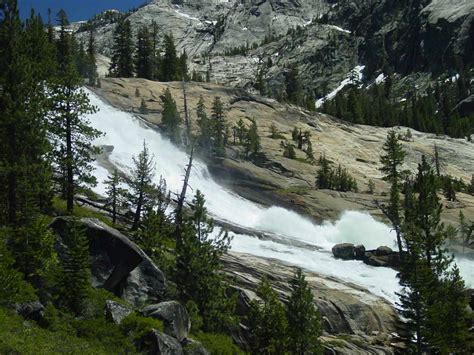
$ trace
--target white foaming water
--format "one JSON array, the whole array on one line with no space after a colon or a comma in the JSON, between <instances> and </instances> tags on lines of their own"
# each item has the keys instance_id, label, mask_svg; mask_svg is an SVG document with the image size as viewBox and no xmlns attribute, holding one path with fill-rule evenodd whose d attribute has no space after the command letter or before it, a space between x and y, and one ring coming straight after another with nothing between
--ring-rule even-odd
<instances>
[{"instance_id":1,"label":"white foaming water","mask_svg":"<svg viewBox=\"0 0 474 355\"><path fill-rule=\"evenodd\" d=\"M264 208L239 196L216 183L210 175L204 163L194 160L190 183L193 191L189 191L188 199L192 199L192 195L197 188L205 194L208 210L216 220L223 221L274 237L271 241L240 234L233 234L232 250L277 259L327 275L333 276L365 287L375 294L383 297L393 302L397 300L395 293L399 288L395 270L387 268L375 268L356 261L339 261L334 259L330 251L334 244L344 242L364 245L369 249L382 245L395 246L393 232L385 225L374 220L370 215L352 211L344 213L336 223L315 224L294 212L278 207ZM91 103L101 108L98 113L88 116L94 127L107 134L96 140L95 144L115 147L109 158L112 163L121 169L129 171L133 165L132 156L138 155L142 148L144 139L155 157L157 173L155 179L157 183L161 175L166 179L169 189L173 192L178 192L181 187L185 167L188 162L188 155L176 147L158 132L130 114L120 111L105 103L93 93L89 92ZM96 176L99 181L97 192L104 193L105 189L103 182L109 173L96 163ZM292 240L319 247L320 251L290 244Z\"/></svg>"}]
</instances>

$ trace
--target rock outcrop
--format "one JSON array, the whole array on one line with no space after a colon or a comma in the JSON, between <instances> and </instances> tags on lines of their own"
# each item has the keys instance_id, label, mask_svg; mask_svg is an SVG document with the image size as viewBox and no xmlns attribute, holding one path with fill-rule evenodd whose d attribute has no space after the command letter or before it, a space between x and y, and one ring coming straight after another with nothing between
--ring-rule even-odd
<instances>
[{"instance_id":1,"label":"rock outcrop","mask_svg":"<svg viewBox=\"0 0 474 355\"><path fill-rule=\"evenodd\" d=\"M121 233L96 219L84 218L76 222L84 229L89 242L91 260L92 286L104 288L130 303L138 306L147 303L159 302L162 298L166 288L165 276L147 255L134 243ZM49 225L57 235L56 248L61 258L67 245L63 242L67 236L67 225L73 219L65 217L58 217Z\"/></svg>"},{"instance_id":2,"label":"rock outcrop","mask_svg":"<svg viewBox=\"0 0 474 355\"><path fill-rule=\"evenodd\" d=\"M105 315L108 320L118 325L120 325L123 320L134 311L130 308L124 305L117 302L111 300L107 300L106 302L105 309Z\"/></svg>"},{"instance_id":3,"label":"rock outcrop","mask_svg":"<svg viewBox=\"0 0 474 355\"><path fill-rule=\"evenodd\" d=\"M140 351L145 351L149 354L164 355L184 355L183 349L180 343L174 338L157 330L153 330L148 334L143 337L139 342L138 347Z\"/></svg>"},{"instance_id":4,"label":"rock outcrop","mask_svg":"<svg viewBox=\"0 0 474 355\"><path fill-rule=\"evenodd\" d=\"M369 265L379 267L391 267L397 269L400 265L400 256L398 252L394 252L390 247L385 246L381 246L374 250L366 250L363 245L354 246L353 244L348 243L336 244L332 249L332 252L335 258L346 260L360 260Z\"/></svg>"},{"instance_id":5,"label":"rock outcrop","mask_svg":"<svg viewBox=\"0 0 474 355\"><path fill-rule=\"evenodd\" d=\"M146 317L151 317L163 321L165 328L165 333L175 338L181 342L187 338L191 327L191 323L186 308L177 301L168 301L148 306L141 310L142 315Z\"/></svg>"}]
</instances>

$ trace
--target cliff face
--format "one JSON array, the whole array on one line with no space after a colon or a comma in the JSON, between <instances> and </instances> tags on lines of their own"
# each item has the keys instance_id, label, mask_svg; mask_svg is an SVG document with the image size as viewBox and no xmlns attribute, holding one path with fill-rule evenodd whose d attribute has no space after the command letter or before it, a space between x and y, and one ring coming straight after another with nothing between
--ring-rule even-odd
<instances>
[{"instance_id":1,"label":"cliff face","mask_svg":"<svg viewBox=\"0 0 474 355\"><path fill-rule=\"evenodd\" d=\"M298 67L303 88L306 93L317 98L325 95L337 87L357 65L364 67L362 81L369 85L382 71L397 73L400 80L407 76L417 77L443 76L448 77L473 65L474 57L474 2L467 0L404 0L400 1L378 0L361 1L343 0L201 0L194 1L177 0L156 0L127 15L134 30L153 21L158 23L161 34L172 33L179 50L186 50L190 59L190 67L204 75L211 68L211 81L254 90L258 73L263 77L266 93L278 96L284 92L284 79L289 66L294 64ZM98 51L108 57L111 51L112 35L115 25L112 21L102 23L96 20L95 27ZM244 56L235 49L248 46ZM86 41L87 33L79 32L78 37Z\"/></svg>"}]
</instances>

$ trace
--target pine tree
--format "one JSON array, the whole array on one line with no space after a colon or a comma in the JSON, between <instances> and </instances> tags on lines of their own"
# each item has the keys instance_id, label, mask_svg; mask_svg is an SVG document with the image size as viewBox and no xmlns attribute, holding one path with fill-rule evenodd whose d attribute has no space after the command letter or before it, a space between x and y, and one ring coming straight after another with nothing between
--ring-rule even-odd
<instances>
[{"instance_id":1,"label":"pine tree","mask_svg":"<svg viewBox=\"0 0 474 355\"><path fill-rule=\"evenodd\" d=\"M220 273L221 267L220 256L228 250L231 239L227 232L221 232L217 237L212 235L214 228L213 220L208 215L205 205L205 198L198 189L192 203L194 207L193 213L185 218L182 238L182 242L177 244L176 273L176 282L180 299L183 303L187 304L191 301L196 305L205 331L217 332L222 331L235 323L233 312L235 305L235 298L226 296L227 284Z\"/></svg>"},{"instance_id":2,"label":"pine tree","mask_svg":"<svg viewBox=\"0 0 474 355\"><path fill-rule=\"evenodd\" d=\"M277 294L273 289L265 277L259 285L257 289L257 295L261 301L251 300L248 318L249 334L251 335L250 342L252 354L285 354L287 349L288 339L288 323L286 317L285 307L278 298Z\"/></svg>"},{"instance_id":3,"label":"pine tree","mask_svg":"<svg viewBox=\"0 0 474 355\"><path fill-rule=\"evenodd\" d=\"M406 154L394 130L389 130L386 141L383 146L384 153L382 154L380 159L382 166L380 170L384 175L384 180L387 181L391 184L390 193L390 201L386 213L392 224L396 232L397 238L397 243L400 255L402 255L403 249L401 231L401 222L400 210L401 206L400 201L400 184L402 176L401 165L403 164Z\"/></svg>"},{"instance_id":4,"label":"pine tree","mask_svg":"<svg viewBox=\"0 0 474 355\"><path fill-rule=\"evenodd\" d=\"M47 33L41 31L42 21L33 14L23 31L16 0L8 0L0 4L0 167L0 224L18 225L47 205L50 198L50 167L46 157L49 149L44 118L49 106L43 82L52 72L51 62L52 48L47 39Z\"/></svg>"},{"instance_id":5,"label":"pine tree","mask_svg":"<svg viewBox=\"0 0 474 355\"><path fill-rule=\"evenodd\" d=\"M91 147L92 141L100 136L101 132L91 127L89 121L85 115L96 112L96 108L90 104L88 96L81 88L83 83L76 70L71 56L59 55L65 62L52 82L50 89L51 100L55 103L49 117L49 130L52 136L54 147L54 165L58 173L62 193L67 202L67 210L72 214L75 189L83 184L94 185L96 180L91 173L93 169L90 163L93 161L93 155L99 152L98 148ZM59 38L66 42L57 45L69 54L70 36L65 34Z\"/></svg>"},{"instance_id":6,"label":"pine tree","mask_svg":"<svg viewBox=\"0 0 474 355\"><path fill-rule=\"evenodd\" d=\"M179 68L179 62L173 37L171 33L164 36L164 54L161 65L161 76L160 80L165 82L172 81L177 81L183 79L178 76L180 75Z\"/></svg>"},{"instance_id":7,"label":"pine tree","mask_svg":"<svg viewBox=\"0 0 474 355\"><path fill-rule=\"evenodd\" d=\"M249 154L256 154L260 152L261 148L260 137L258 133L258 128L255 120L253 120L251 125L249 129L248 130L246 137L245 146L246 155L248 158Z\"/></svg>"},{"instance_id":8,"label":"pine tree","mask_svg":"<svg viewBox=\"0 0 474 355\"><path fill-rule=\"evenodd\" d=\"M293 103L298 105L302 103L302 90L300 81L299 77L299 73L298 69L296 65L292 65L287 73L285 78L286 92L287 98L290 103Z\"/></svg>"},{"instance_id":9,"label":"pine tree","mask_svg":"<svg viewBox=\"0 0 474 355\"><path fill-rule=\"evenodd\" d=\"M94 33L91 29L89 37L89 41L87 51L87 72L88 84L91 86L95 86L97 82L98 76L96 61L95 40Z\"/></svg>"},{"instance_id":10,"label":"pine tree","mask_svg":"<svg viewBox=\"0 0 474 355\"><path fill-rule=\"evenodd\" d=\"M210 120L207 115L206 111L206 107L202 96L200 96L196 109L197 122L199 127L199 132L197 140L202 150L207 153L211 152L212 148L212 129Z\"/></svg>"},{"instance_id":11,"label":"pine tree","mask_svg":"<svg viewBox=\"0 0 474 355\"><path fill-rule=\"evenodd\" d=\"M131 25L129 20L120 19L116 26L114 32L111 62L109 69L109 75L113 77L122 77L126 78L133 77L134 68L133 57L133 45Z\"/></svg>"},{"instance_id":12,"label":"pine tree","mask_svg":"<svg viewBox=\"0 0 474 355\"><path fill-rule=\"evenodd\" d=\"M180 80L189 81L188 66L187 67L188 56L186 52L186 50L185 49L179 58L179 64L178 69L177 76Z\"/></svg>"},{"instance_id":13,"label":"pine tree","mask_svg":"<svg viewBox=\"0 0 474 355\"><path fill-rule=\"evenodd\" d=\"M150 32L146 26L144 26L139 29L137 36L135 59L136 76L139 78L143 78L151 80L153 79L154 72L153 63L153 58L154 54L153 43Z\"/></svg>"},{"instance_id":14,"label":"pine tree","mask_svg":"<svg viewBox=\"0 0 474 355\"><path fill-rule=\"evenodd\" d=\"M162 118L162 122L165 127L168 134L174 142L179 142L179 126L181 123L181 118L178 112L177 108L176 103L171 94L171 92L168 87L164 92L163 96L161 98L163 105Z\"/></svg>"},{"instance_id":15,"label":"pine tree","mask_svg":"<svg viewBox=\"0 0 474 355\"><path fill-rule=\"evenodd\" d=\"M77 315L82 313L84 304L90 293L90 266L89 243L84 230L80 228L77 221L70 221L67 227L66 240L66 248L64 256L61 262L62 269L60 285L61 287L61 304L66 307Z\"/></svg>"},{"instance_id":16,"label":"pine tree","mask_svg":"<svg viewBox=\"0 0 474 355\"><path fill-rule=\"evenodd\" d=\"M107 200L106 206L110 206L112 210L112 221L114 225L117 220L118 209L123 202L123 198L124 198L127 192L124 188L120 187L121 181L119 174L117 169L114 169L113 173L108 176L106 181L104 182L106 186L106 190Z\"/></svg>"},{"instance_id":17,"label":"pine tree","mask_svg":"<svg viewBox=\"0 0 474 355\"><path fill-rule=\"evenodd\" d=\"M312 293L304 276L299 268L291 281L291 294L287 305L288 333L288 349L291 354L321 354L322 351L319 339L318 339L322 332L320 317L318 310L314 306Z\"/></svg>"},{"instance_id":18,"label":"pine tree","mask_svg":"<svg viewBox=\"0 0 474 355\"><path fill-rule=\"evenodd\" d=\"M211 124L213 133L214 149L214 153L218 156L225 156L225 135L226 125L224 113L224 107L219 97L215 97L211 110Z\"/></svg>"},{"instance_id":19,"label":"pine tree","mask_svg":"<svg viewBox=\"0 0 474 355\"><path fill-rule=\"evenodd\" d=\"M150 153L145 140L143 143L143 149L137 157L133 157L134 167L131 175L129 200L131 205L135 208L132 230L136 230L139 228L141 219L143 214L152 203L155 192L155 188L153 182L155 171L154 157Z\"/></svg>"}]
</instances>

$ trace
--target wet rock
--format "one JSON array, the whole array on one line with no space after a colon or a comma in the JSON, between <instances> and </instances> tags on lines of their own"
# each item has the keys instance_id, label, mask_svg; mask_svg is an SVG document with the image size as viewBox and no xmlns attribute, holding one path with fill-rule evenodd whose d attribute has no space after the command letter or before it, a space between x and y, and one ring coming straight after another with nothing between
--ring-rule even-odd
<instances>
[{"instance_id":1,"label":"wet rock","mask_svg":"<svg viewBox=\"0 0 474 355\"><path fill-rule=\"evenodd\" d=\"M133 312L133 310L121 304L111 300L107 300L105 308L106 318L114 323L118 325L120 325L123 320L124 319Z\"/></svg>"},{"instance_id":2,"label":"wet rock","mask_svg":"<svg viewBox=\"0 0 474 355\"><path fill-rule=\"evenodd\" d=\"M170 336L160 332L156 330L152 330L152 331L140 339L138 343L138 347L139 351L149 354L166 355L183 355L183 349L180 343L174 338Z\"/></svg>"},{"instance_id":3,"label":"wet rock","mask_svg":"<svg viewBox=\"0 0 474 355\"><path fill-rule=\"evenodd\" d=\"M381 246L376 249L375 254L377 256L384 256L389 255L393 253L393 250L389 247L385 246Z\"/></svg>"},{"instance_id":4,"label":"wet rock","mask_svg":"<svg viewBox=\"0 0 474 355\"><path fill-rule=\"evenodd\" d=\"M134 243L121 233L96 219L84 218L79 221L80 227L84 229L89 242L91 261L92 285L96 287L102 287L123 299L136 306L146 303L159 302L163 297L166 287L165 276L147 255ZM66 251L67 225L73 219L66 217L58 217L49 225L57 235L56 248L61 259Z\"/></svg>"},{"instance_id":5,"label":"wet rock","mask_svg":"<svg viewBox=\"0 0 474 355\"><path fill-rule=\"evenodd\" d=\"M362 260L365 258L365 254L366 250L364 246L365 245L358 245L354 247L354 256L356 260Z\"/></svg>"},{"instance_id":6,"label":"wet rock","mask_svg":"<svg viewBox=\"0 0 474 355\"><path fill-rule=\"evenodd\" d=\"M191 327L191 323L186 308L177 301L169 301L145 307L141 312L145 317L151 317L163 321L165 328L165 333L175 338L182 342L188 335Z\"/></svg>"},{"instance_id":7,"label":"wet rock","mask_svg":"<svg viewBox=\"0 0 474 355\"><path fill-rule=\"evenodd\" d=\"M354 244L348 243L341 243L343 244L338 244L333 247L332 250L334 257L345 260L350 260L354 259L355 255L355 253Z\"/></svg>"}]
</instances>

